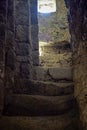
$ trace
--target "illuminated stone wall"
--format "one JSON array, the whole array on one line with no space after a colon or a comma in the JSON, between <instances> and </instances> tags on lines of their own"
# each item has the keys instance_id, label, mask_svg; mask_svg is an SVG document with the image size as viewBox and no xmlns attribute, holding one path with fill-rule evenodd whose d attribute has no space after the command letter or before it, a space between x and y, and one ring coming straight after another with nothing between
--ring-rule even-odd
<instances>
[{"instance_id":1,"label":"illuminated stone wall","mask_svg":"<svg viewBox=\"0 0 87 130\"><path fill-rule=\"evenodd\" d=\"M64 0L58 0L56 3L57 8L56 12L52 13L48 13L46 14L42 13L38 13L38 17L39 31L39 41L46 42L57 43L63 41L69 41L70 39L69 31L68 26L67 14L67 10L65 5Z\"/></svg>"}]
</instances>

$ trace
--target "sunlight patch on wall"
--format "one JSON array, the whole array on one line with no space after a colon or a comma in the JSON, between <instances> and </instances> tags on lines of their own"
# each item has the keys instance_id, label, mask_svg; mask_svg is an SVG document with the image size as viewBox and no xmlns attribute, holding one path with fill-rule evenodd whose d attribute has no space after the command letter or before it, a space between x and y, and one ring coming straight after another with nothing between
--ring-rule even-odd
<instances>
[{"instance_id":1,"label":"sunlight patch on wall","mask_svg":"<svg viewBox=\"0 0 87 130\"><path fill-rule=\"evenodd\" d=\"M56 0L38 0L38 12L43 13L49 13L56 12Z\"/></svg>"}]
</instances>

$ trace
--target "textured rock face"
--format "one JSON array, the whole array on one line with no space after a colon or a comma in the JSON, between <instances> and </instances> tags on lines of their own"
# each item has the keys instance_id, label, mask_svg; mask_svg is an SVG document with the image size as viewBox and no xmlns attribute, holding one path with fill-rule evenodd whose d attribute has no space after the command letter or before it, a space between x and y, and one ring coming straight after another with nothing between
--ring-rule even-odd
<instances>
[{"instance_id":1,"label":"textured rock face","mask_svg":"<svg viewBox=\"0 0 87 130\"><path fill-rule=\"evenodd\" d=\"M85 0L72 0L70 1L66 0L67 8L69 9L68 16L69 21L70 25L71 38L72 42L73 50L73 56L74 72L75 89L75 94L77 99L80 111L80 119L84 130L87 130L87 1Z\"/></svg>"},{"instance_id":2,"label":"textured rock face","mask_svg":"<svg viewBox=\"0 0 87 130\"><path fill-rule=\"evenodd\" d=\"M69 31L68 27L67 12L66 7L64 1L65 0L56 0L56 8L57 6L56 12L47 14L44 14L38 13L38 17L39 33L39 41L48 42L49 44L49 42L53 43L57 43L63 41L69 41L70 39Z\"/></svg>"}]
</instances>

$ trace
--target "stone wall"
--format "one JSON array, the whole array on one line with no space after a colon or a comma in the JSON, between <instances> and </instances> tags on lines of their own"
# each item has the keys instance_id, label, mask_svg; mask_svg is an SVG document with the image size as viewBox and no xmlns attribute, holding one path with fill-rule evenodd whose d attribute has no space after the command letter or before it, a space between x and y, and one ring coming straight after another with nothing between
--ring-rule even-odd
<instances>
[{"instance_id":1,"label":"stone wall","mask_svg":"<svg viewBox=\"0 0 87 130\"><path fill-rule=\"evenodd\" d=\"M15 0L14 11L15 9L15 40L16 56L16 61L15 66L16 64L15 69L16 67L15 73L16 71L15 75L16 79L17 77L22 78L32 78L32 75L33 65L38 65L38 36L37 37L38 33L37 18L37 1L33 0L24 0L26 1L19 0Z\"/></svg>"},{"instance_id":2,"label":"stone wall","mask_svg":"<svg viewBox=\"0 0 87 130\"><path fill-rule=\"evenodd\" d=\"M56 12L44 14L45 13L38 13L38 17L39 33L39 41L50 43L54 43L58 44L58 42L65 41L70 41L70 38L68 26L67 14L67 10L65 5L64 0L56 0Z\"/></svg>"},{"instance_id":3,"label":"stone wall","mask_svg":"<svg viewBox=\"0 0 87 130\"><path fill-rule=\"evenodd\" d=\"M29 2L28 0L22 1L24 0L15 0L14 8L15 20L15 42L16 54L16 58L15 69L16 67L15 73L15 77L18 78L18 77L21 78L29 78L32 65L30 61L31 59L30 50L31 48L29 38L29 28L30 30L29 21Z\"/></svg>"},{"instance_id":4,"label":"stone wall","mask_svg":"<svg viewBox=\"0 0 87 130\"><path fill-rule=\"evenodd\" d=\"M13 92L15 88L16 84L16 80L17 81L20 79L28 79L32 78L33 65L38 65L38 36L37 15L35 15L35 13L37 14L37 1L35 0L31 1L33 0L1 0L0 3L0 114L3 108L3 97L6 97L6 95Z\"/></svg>"},{"instance_id":5,"label":"stone wall","mask_svg":"<svg viewBox=\"0 0 87 130\"><path fill-rule=\"evenodd\" d=\"M86 0L69 0L71 1L65 0L67 5L68 11L68 19L70 24L70 28L71 38L73 50L73 59L74 71L73 73L75 85L75 95L78 103L80 115L80 120L81 124L80 129L83 130L81 129L87 130L87 4Z\"/></svg>"}]
</instances>

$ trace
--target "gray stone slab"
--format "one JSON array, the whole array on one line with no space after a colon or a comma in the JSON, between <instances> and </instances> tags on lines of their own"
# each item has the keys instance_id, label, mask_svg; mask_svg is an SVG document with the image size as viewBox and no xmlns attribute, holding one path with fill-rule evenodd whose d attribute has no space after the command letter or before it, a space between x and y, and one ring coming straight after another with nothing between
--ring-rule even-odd
<instances>
[{"instance_id":1,"label":"gray stone slab","mask_svg":"<svg viewBox=\"0 0 87 130\"><path fill-rule=\"evenodd\" d=\"M50 67L46 68L48 67L36 67L35 69L34 78L38 80L47 81L51 80L56 81L63 80L68 81L72 81L73 79L72 67L65 67L67 68L62 67L58 67L54 68L56 67L52 68L54 67L48 68Z\"/></svg>"}]
</instances>

